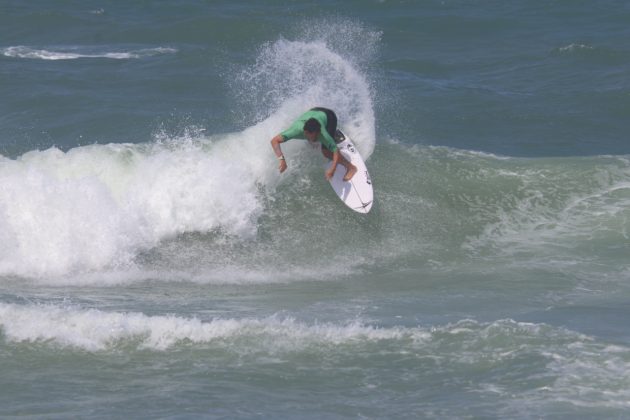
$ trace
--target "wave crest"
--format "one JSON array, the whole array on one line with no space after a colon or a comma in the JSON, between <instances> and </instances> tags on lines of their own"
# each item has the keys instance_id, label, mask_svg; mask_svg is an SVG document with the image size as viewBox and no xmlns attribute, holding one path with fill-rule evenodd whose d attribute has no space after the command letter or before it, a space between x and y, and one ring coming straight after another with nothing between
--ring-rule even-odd
<instances>
[{"instance_id":1,"label":"wave crest","mask_svg":"<svg viewBox=\"0 0 630 420\"><path fill-rule=\"evenodd\" d=\"M52 60L74 60L84 58L101 58L121 60L128 59L137 59L164 54L172 54L177 52L177 49L168 47L145 48L126 51L98 51L101 49L94 47L74 47L58 48L55 50L40 48L35 48L24 46L12 46L0 49L0 53L7 57L29 59Z\"/></svg>"}]
</instances>

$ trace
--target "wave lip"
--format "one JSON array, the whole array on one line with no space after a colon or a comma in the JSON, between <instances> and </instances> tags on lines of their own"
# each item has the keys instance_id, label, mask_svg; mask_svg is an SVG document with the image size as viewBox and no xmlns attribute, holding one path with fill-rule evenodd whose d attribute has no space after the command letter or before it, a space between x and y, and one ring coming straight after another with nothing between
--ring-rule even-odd
<instances>
[{"instance_id":1,"label":"wave lip","mask_svg":"<svg viewBox=\"0 0 630 420\"><path fill-rule=\"evenodd\" d=\"M53 61L60 60L72 60L84 58L101 58L121 60L128 59L136 59L163 54L170 54L175 53L179 50L169 47L164 47L146 48L124 51L98 51L98 49L93 47L72 47L58 48L54 50L39 48L35 48L24 46L10 46L0 50L3 56L14 58L32 59L49 60Z\"/></svg>"}]
</instances>

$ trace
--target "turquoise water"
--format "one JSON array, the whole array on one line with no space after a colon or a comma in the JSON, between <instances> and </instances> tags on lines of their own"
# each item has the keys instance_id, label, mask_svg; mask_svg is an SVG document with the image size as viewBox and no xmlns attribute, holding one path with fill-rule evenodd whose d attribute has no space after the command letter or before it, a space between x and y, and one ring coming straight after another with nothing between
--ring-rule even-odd
<instances>
[{"instance_id":1,"label":"turquoise water","mask_svg":"<svg viewBox=\"0 0 630 420\"><path fill-rule=\"evenodd\" d=\"M4 1L0 8L0 416L155 418L624 418L630 411L630 264L630 145L627 141L630 116L630 6L621 1L419 1L232 2ZM299 140L283 145L290 169L280 176L268 141L304 110L314 106L332 107L366 159L375 188L376 204L367 218L343 207L323 177L321 156Z\"/></svg>"}]
</instances>

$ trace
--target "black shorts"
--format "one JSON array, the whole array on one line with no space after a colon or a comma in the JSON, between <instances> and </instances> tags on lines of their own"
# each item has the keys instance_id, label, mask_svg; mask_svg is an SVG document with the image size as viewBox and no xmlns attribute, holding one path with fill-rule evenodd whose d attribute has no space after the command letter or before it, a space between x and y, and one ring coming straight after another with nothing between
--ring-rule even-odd
<instances>
[{"instance_id":1,"label":"black shorts","mask_svg":"<svg viewBox=\"0 0 630 420\"><path fill-rule=\"evenodd\" d=\"M318 107L310 109L313 111L320 111L325 113L327 117L327 121L326 130L334 140L337 128L337 117L335 113L331 110L326 108Z\"/></svg>"}]
</instances>

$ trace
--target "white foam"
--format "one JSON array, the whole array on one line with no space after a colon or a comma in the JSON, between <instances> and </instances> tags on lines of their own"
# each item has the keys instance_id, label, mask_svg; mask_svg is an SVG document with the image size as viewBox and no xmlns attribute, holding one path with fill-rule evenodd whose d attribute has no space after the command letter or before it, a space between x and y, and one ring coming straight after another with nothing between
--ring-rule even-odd
<instances>
[{"instance_id":1,"label":"white foam","mask_svg":"<svg viewBox=\"0 0 630 420\"><path fill-rule=\"evenodd\" d=\"M573 43L566 46L558 48L559 53L560 52L570 52L568 53L579 51L589 51L594 50L594 47L586 44Z\"/></svg>"},{"instance_id":2,"label":"white foam","mask_svg":"<svg viewBox=\"0 0 630 420\"><path fill-rule=\"evenodd\" d=\"M72 60L84 58L102 58L122 60L125 59L136 59L156 55L177 53L176 49L168 47L162 47L138 49L126 51L111 51L97 52L98 48L94 47L69 47L53 50L23 46L12 46L0 49L0 51L4 56L16 58L36 59L47 60Z\"/></svg>"},{"instance_id":3,"label":"white foam","mask_svg":"<svg viewBox=\"0 0 630 420\"><path fill-rule=\"evenodd\" d=\"M262 209L258 184L273 188L273 180L267 182L266 177L274 170L272 153L261 153L269 144L240 136L238 139L224 139L212 142L201 139L180 145L144 145L116 144L75 148L65 153L55 148L27 153L16 160L0 158L0 240L0 274L13 274L30 277L58 276L128 265L139 251L153 247L161 240L185 232L205 232L219 228L227 234L246 238L256 234L256 220ZM233 153L237 147L245 154Z\"/></svg>"},{"instance_id":4,"label":"white foam","mask_svg":"<svg viewBox=\"0 0 630 420\"><path fill-rule=\"evenodd\" d=\"M307 324L288 318L273 316L261 319L213 319L209 321L202 321L196 318L185 318L172 315L160 316L148 316L141 313L110 313L97 310L47 305L28 305L0 304L0 324L6 340L13 342L41 342L93 351L102 351L125 342L141 348L164 350L181 343L214 343L232 346L224 340L246 339L245 347L233 350L243 352L263 350L270 352L303 349L316 345L337 345L356 342L375 342L383 340L402 340L421 341L427 337L427 333L418 329L390 328L378 328L364 325L356 321L340 325L331 323Z\"/></svg>"}]
</instances>

